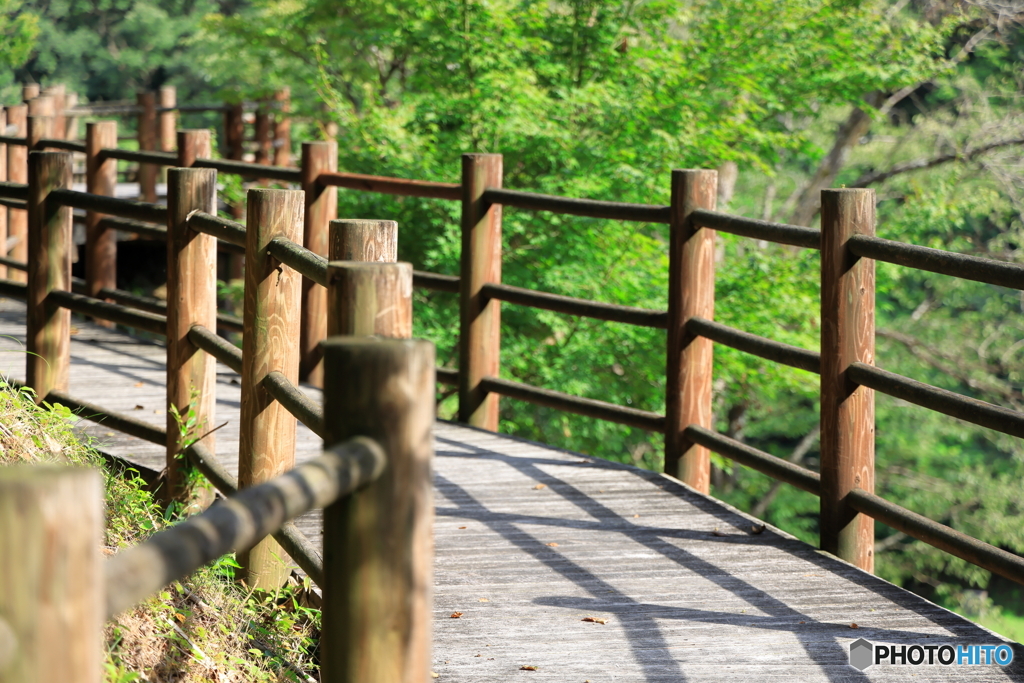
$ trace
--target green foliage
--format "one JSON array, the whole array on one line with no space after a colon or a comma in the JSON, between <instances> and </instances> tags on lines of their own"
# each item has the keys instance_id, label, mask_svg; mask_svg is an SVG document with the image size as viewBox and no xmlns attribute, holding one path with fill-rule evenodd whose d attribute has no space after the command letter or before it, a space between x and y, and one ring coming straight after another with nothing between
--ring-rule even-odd
<instances>
[{"instance_id":1,"label":"green foliage","mask_svg":"<svg viewBox=\"0 0 1024 683\"><path fill-rule=\"evenodd\" d=\"M14 89L15 85L13 70L23 65L28 58L39 33L39 19L37 15L25 9L26 2L22 0L0 0L0 93Z\"/></svg>"}]
</instances>

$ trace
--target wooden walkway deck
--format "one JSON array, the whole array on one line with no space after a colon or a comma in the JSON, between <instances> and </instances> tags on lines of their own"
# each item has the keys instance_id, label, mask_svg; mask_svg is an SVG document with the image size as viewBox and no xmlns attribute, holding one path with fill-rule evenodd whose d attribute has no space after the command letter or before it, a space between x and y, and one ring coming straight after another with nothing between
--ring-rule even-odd
<instances>
[{"instance_id":1,"label":"wooden walkway deck","mask_svg":"<svg viewBox=\"0 0 1024 683\"><path fill-rule=\"evenodd\" d=\"M754 519L661 475L440 421L436 429L436 527L434 667L440 681L554 681L575 682L784 681L1024 680L1024 648L1015 644L1011 666L872 666L862 673L848 665L848 645L856 639L899 644L992 644L1003 639L942 608L822 553L773 528L753 534ZM163 425L164 347L76 320L72 346L71 395ZM23 379L24 305L0 299L0 373ZM232 470L236 465L239 388L234 373L223 367L218 388L218 421L230 424L218 431L217 452ZM160 468L163 449L89 424L85 429L104 450L147 467ZM299 425L298 450L300 459L319 452L318 438ZM319 544L318 519L310 516L301 525Z\"/></svg>"}]
</instances>

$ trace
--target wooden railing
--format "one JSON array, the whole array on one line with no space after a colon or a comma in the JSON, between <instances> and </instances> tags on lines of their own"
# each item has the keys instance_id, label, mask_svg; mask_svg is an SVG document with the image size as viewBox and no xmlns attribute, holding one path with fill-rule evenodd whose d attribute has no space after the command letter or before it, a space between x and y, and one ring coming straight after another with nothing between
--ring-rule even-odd
<instances>
[{"instance_id":1,"label":"wooden railing","mask_svg":"<svg viewBox=\"0 0 1024 683\"><path fill-rule=\"evenodd\" d=\"M874 260L1024 290L1024 267L875 238L874 196L871 190L823 190L822 231L728 215L715 211L717 176L712 170L673 171L669 206L652 206L546 196L502 188L501 155L464 155L460 185L337 173L334 143L305 143L302 168L285 177L302 185L303 200L289 199L288 208L266 209L258 191L246 227L214 215L208 193L178 206L182 188L169 197L169 208L95 197L52 187L57 200L95 212L94 226L111 220L166 221L166 234L154 225L145 229L178 243L178 234L202 233L208 239L201 258L208 258L215 238L247 253L246 316L256 316L255 301L272 301L255 295L266 263L282 263L305 278L299 315L300 364L306 377L320 382L318 343L328 334L367 328L369 317L342 324L343 313L331 320L330 292L360 278L388 291L400 281L461 296L459 370L438 369L438 381L459 385L459 420L495 431L499 394L666 434L666 471L701 491L708 492L711 450L821 497L821 546L869 571L873 568L873 519L1024 585L1024 560L884 500L874 494L874 391L880 391L943 413L1016 436L1024 436L1024 415L874 367ZM668 310L660 311L620 306L502 285L501 280L501 211L503 206L602 218L664 223L670 230ZM561 393L500 378L500 301L667 330L666 415ZM821 351L801 349L713 322L715 231L822 251ZM821 375L821 472L817 474L714 432L711 401L713 342ZM367 266L353 267L343 275L330 261L352 257L345 239L328 234L335 229L336 197L330 186L462 202L462 248L459 277L411 271L408 265L384 275ZM31 274L36 256L29 260L30 288L22 291L11 281L0 282L0 294L26 296L32 306L57 302L96 317L111 316L140 329L173 328L188 341L169 341L169 373L189 373L173 361L172 344L202 349L242 371L244 386L258 386L314 429L323 429L322 415L302 400L290 376L248 376L244 350L240 361L212 331L218 323L210 306L202 319L183 319L168 307L166 318L65 291L52 294ZM208 161L207 132L179 131L178 162L193 169L172 171L170 176L199 173L202 167L262 177L266 167L236 162ZM169 294L194 258L184 240L169 256ZM0 198L16 212L32 193L24 185L2 184ZM259 328L246 319L244 344L260 349ZM87 284L93 295L114 290L98 276ZM102 238L97 228L86 253L105 253L94 245ZM169 378L173 406L185 399ZM168 442L168 469L181 444ZM376 260L382 248L368 249L362 260ZM376 241L393 249L394 238L379 234ZM298 225L298 204L306 207L302 226ZM152 157L152 163L169 163L169 156ZM263 218L272 214L291 218L268 221ZM211 292L209 281L194 290ZM97 145L98 160L107 152Z\"/></svg>"}]
</instances>

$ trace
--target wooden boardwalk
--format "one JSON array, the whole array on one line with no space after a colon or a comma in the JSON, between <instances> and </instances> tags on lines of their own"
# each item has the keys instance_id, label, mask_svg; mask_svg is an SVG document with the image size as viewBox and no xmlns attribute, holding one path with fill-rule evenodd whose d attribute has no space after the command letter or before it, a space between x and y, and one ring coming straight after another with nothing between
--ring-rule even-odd
<instances>
[{"instance_id":1,"label":"wooden boardwalk","mask_svg":"<svg viewBox=\"0 0 1024 683\"><path fill-rule=\"evenodd\" d=\"M440 681L551 681L604 683L612 681L881 681L1024 680L1024 648L1014 644L1014 663L1009 666L872 666L862 673L848 665L848 647L855 639L908 645L993 644L1004 640L944 609L822 553L773 528L755 534L755 520L665 476L440 421L436 429L436 527L434 667ZM164 347L76 320L72 344L71 395L164 426ZM232 470L236 469L239 390L235 374L224 367L219 375L217 424L229 423L217 432L217 454ZM23 379L24 305L0 299L0 373ZM149 468L162 467L163 449L89 423L83 428L103 450ZM319 452L320 441L300 424L297 448L300 460ZM302 519L302 527L320 544L317 517Z\"/></svg>"}]
</instances>

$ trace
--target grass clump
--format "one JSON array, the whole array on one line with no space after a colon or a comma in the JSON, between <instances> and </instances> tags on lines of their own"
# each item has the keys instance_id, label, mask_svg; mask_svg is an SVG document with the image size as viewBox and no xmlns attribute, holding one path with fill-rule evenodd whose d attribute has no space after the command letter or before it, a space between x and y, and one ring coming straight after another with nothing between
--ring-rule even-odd
<instances>
[{"instance_id":1,"label":"grass clump","mask_svg":"<svg viewBox=\"0 0 1024 683\"><path fill-rule=\"evenodd\" d=\"M275 593L252 592L234 580L235 560L227 556L110 621L106 628L105 683L208 683L264 683L317 681L317 646L320 623L320 611L309 606L310 584L288 586ZM112 465L101 454L80 441L72 428L76 416L62 404L36 406L31 391L0 382L0 466L40 463L88 466L102 471L105 483L106 525L103 551L109 555L146 539L150 534L177 521L158 506L137 472Z\"/></svg>"}]
</instances>

